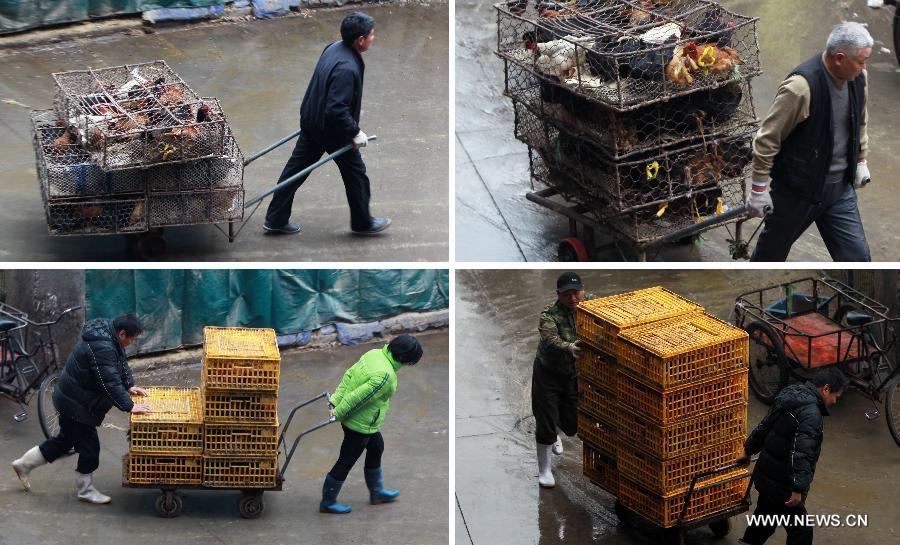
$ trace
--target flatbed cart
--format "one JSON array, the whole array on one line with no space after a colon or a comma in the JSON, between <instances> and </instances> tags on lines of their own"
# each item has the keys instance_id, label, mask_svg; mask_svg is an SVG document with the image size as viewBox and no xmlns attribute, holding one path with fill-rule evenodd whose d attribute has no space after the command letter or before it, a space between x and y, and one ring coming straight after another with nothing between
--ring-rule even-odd
<instances>
[{"instance_id":1,"label":"flatbed cart","mask_svg":"<svg viewBox=\"0 0 900 545\"><path fill-rule=\"evenodd\" d=\"M708 526L715 536L719 538L727 536L731 530L731 518L748 511L752 503L750 495L753 479L751 474L745 493L740 501L733 505L727 506L720 510L689 521L685 520L695 493L712 486L746 478L747 474L743 473L703 486L697 486L698 481L734 470L745 466L736 463L698 474L693 477L685 497L685 501L677 521L672 527L660 527L623 505L619 499L615 500L614 509L619 520L628 528L644 527L661 533L663 545L683 545L685 541L685 535L688 530Z\"/></svg>"},{"instance_id":2,"label":"flatbed cart","mask_svg":"<svg viewBox=\"0 0 900 545\"><path fill-rule=\"evenodd\" d=\"M591 215L586 206L566 200L560 191L553 187L543 189L526 193L526 199L565 217L569 220L569 237L560 240L558 246L558 261L576 262L592 261L595 254L601 251L613 248L617 249L622 257L628 259L620 243L624 243L637 255L638 261L646 262L648 252L666 243L673 243L684 240L690 240L702 232L727 223L736 223L733 237L729 239L730 253L733 259L749 259L749 245L759 228L753 234L746 242L742 240L742 224L748 219L746 206L739 206L698 222L670 232L647 242L636 242L619 232L615 228ZM606 235L612 241L603 245L597 246L597 234Z\"/></svg>"},{"instance_id":3,"label":"flatbed cart","mask_svg":"<svg viewBox=\"0 0 900 545\"><path fill-rule=\"evenodd\" d=\"M123 464L123 476L122 487L129 488L158 489L160 493L155 502L155 509L158 516L165 518L175 518L182 512L183 500L176 492L180 489L197 490L241 490L242 496L238 503L238 509L241 517L251 519L260 517L265 509L264 491L281 491L283 486L285 473L301 439L305 436L334 422L333 417L316 424L297 435L294 439L289 451L286 435L295 414L298 410L321 399L330 399L330 393L326 391L298 405L292 409L287 420L281 430L278 440L278 450L285 455L284 462L280 468L276 467L275 485L267 487L244 488L240 487L213 487L200 484L172 484L158 483L154 484L134 483L128 481L128 471L127 464Z\"/></svg>"}]
</instances>

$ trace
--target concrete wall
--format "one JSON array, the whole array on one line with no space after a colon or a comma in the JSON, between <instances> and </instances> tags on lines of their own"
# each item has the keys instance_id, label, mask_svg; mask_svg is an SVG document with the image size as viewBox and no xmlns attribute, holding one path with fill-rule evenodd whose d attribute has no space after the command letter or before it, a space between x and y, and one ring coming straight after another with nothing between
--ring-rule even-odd
<instances>
[{"instance_id":1,"label":"concrete wall","mask_svg":"<svg viewBox=\"0 0 900 545\"><path fill-rule=\"evenodd\" d=\"M64 309L75 306L84 306L84 270L5 270L6 303L24 312L34 321L49 321L55 319ZM69 314L53 329L54 338L58 345L59 357L63 363L79 338L84 319L84 311L82 310Z\"/></svg>"}]
</instances>

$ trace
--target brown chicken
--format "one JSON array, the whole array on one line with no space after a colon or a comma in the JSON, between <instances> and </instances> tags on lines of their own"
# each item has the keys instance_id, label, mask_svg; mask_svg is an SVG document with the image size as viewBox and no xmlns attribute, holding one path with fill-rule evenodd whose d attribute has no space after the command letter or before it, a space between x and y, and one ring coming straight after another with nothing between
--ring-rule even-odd
<instances>
[{"instance_id":1,"label":"brown chicken","mask_svg":"<svg viewBox=\"0 0 900 545\"><path fill-rule=\"evenodd\" d=\"M717 144L712 144L709 148L709 153L702 151L688 160L684 169L684 175L685 181L688 186L696 188L711 185L720 182L723 176L722 172L727 166L720 148Z\"/></svg>"},{"instance_id":2,"label":"brown chicken","mask_svg":"<svg viewBox=\"0 0 900 545\"><path fill-rule=\"evenodd\" d=\"M638 26L652 22L654 15L652 11L655 5L652 0L644 0L640 5L644 9L627 7L619 12L619 15L624 18L627 18L631 26Z\"/></svg>"},{"instance_id":3,"label":"brown chicken","mask_svg":"<svg viewBox=\"0 0 900 545\"><path fill-rule=\"evenodd\" d=\"M686 86L692 84L697 73L708 74L719 77L730 74L735 66L744 63L735 50L729 47L718 47L711 43L698 44L691 42L675 47L672 60L666 65L666 76L668 80L680 86Z\"/></svg>"},{"instance_id":4,"label":"brown chicken","mask_svg":"<svg viewBox=\"0 0 900 545\"><path fill-rule=\"evenodd\" d=\"M176 106L182 104L185 100L183 91L177 87L173 86L164 87L159 97L159 101L166 106Z\"/></svg>"},{"instance_id":5,"label":"brown chicken","mask_svg":"<svg viewBox=\"0 0 900 545\"><path fill-rule=\"evenodd\" d=\"M51 152L55 154L63 154L67 153L71 146L76 144L76 138L69 129L66 129L62 135L52 141L48 147Z\"/></svg>"}]
</instances>

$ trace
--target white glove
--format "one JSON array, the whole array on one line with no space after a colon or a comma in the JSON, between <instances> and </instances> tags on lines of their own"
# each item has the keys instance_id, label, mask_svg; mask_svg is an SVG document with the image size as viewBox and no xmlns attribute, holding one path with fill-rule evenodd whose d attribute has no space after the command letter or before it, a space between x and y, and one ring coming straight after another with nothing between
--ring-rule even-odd
<instances>
[{"instance_id":1,"label":"white glove","mask_svg":"<svg viewBox=\"0 0 900 545\"><path fill-rule=\"evenodd\" d=\"M856 169L855 178L853 184L853 188L858 189L864 187L871 182L869 170L867 166L866 160L859 162Z\"/></svg>"},{"instance_id":2,"label":"white glove","mask_svg":"<svg viewBox=\"0 0 900 545\"><path fill-rule=\"evenodd\" d=\"M763 218L767 215L772 213L774 209L767 182L753 182L751 191L746 202L751 217Z\"/></svg>"},{"instance_id":3,"label":"white glove","mask_svg":"<svg viewBox=\"0 0 900 545\"><path fill-rule=\"evenodd\" d=\"M577 360L581 354L582 350L579 344L580 341L576 341L569 344L567 348L571 355Z\"/></svg>"},{"instance_id":4,"label":"white glove","mask_svg":"<svg viewBox=\"0 0 900 545\"><path fill-rule=\"evenodd\" d=\"M355 148L360 148L366 146L368 141L367 135L361 130L353 137L352 141Z\"/></svg>"}]
</instances>

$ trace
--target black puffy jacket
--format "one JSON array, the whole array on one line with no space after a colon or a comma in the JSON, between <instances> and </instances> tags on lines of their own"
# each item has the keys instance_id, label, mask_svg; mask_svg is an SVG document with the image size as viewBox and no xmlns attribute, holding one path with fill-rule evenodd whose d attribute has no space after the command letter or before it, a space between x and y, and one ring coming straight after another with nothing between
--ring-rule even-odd
<instances>
[{"instance_id":1,"label":"black puffy jacket","mask_svg":"<svg viewBox=\"0 0 900 545\"><path fill-rule=\"evenodd\" d=\"M301 104L301 128L336 145L348 144L360 130L359 126L365 65L358 51L339 40L326 47L319 59Z\"/></svg>"},{"instance_id":2,"label":"black puffy jacket","mask_svg":"<svg viewBox=\"0 0 900 545\"><path fill-rule=\"evenodd\" d=\"M61 414L87 425L100 426L107 412L114 406L128 413L134 405L127 390L134 386L132 371L128 365L126 355L117 338L111 319L97 318L86 323L83 328L81 340L71 352L53 394L54 404Z\"/></svg>"},{"instance_id":3,"label":"black puffy jacket","mask_svg":"<svg viewBox=\"0 0 900 545\"><path fill-rule=\"evenodd\" d=\"M744 445L745 452L750 455L761 453L755 468L754 479L757 490L765 496L786 501L794 491L800 492L805 499L812 482L823 439L824 416L829 415L824 399L811 383L789 385L777 395L774 403L768 414L750 434Z\"/></svg>"}]
</instances>

